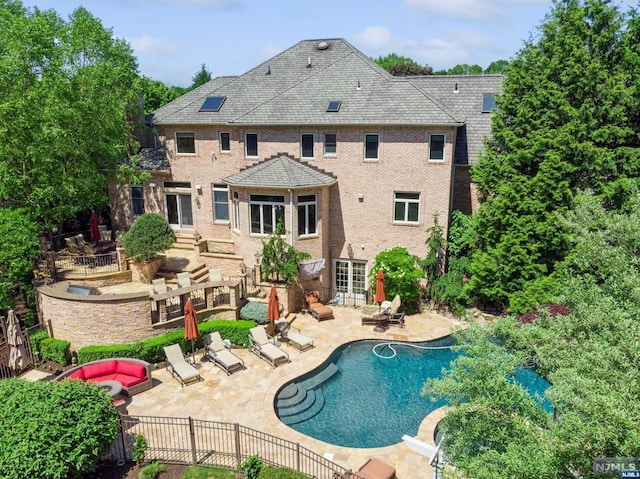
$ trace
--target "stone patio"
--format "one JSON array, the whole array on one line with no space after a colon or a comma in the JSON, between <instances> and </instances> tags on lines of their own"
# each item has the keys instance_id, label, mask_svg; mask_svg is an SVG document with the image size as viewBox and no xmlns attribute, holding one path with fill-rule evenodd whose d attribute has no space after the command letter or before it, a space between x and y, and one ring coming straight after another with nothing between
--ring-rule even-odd
<instances>
[{"instance_id":1,"label":"stone patio","mask_svg":"<svg viewBox=\"0 0 640 479\"><path fill-rule=\"evenodd\" d=\"M392 327L383 333L375 333L371 325L361 326L359 309L334 307L335 319L318 322L309 314L290 315L294 326L315 339L315 348L300 353L296 348L282 345L283 349L289 353L292 362L273 368L246 349L233 349L244 360L247 369L228 376L197 352L194 362L205 380L183 387L163 368L153 371L154 387L133 397L127 409L131 415L153 415L171 417L185 417L189 415L197 419L237 423L298 443L343 466L355 470L370 457L375 457L394 466L400 479L413 477L430 478L432 474L428 459L410 450L401 442L393 446L373 449L347 448L331 445L301 434L280 422L273 409L275 394L281 385L322 363L335 348L345 342L360 339L380 339L417 341L433 339L449 334L459 323L434 313L407 316L405 328ZM443 414L440 409L430 414L421 425L417 437L433 445L434 427Z\"/></svg>"}]
</instances>

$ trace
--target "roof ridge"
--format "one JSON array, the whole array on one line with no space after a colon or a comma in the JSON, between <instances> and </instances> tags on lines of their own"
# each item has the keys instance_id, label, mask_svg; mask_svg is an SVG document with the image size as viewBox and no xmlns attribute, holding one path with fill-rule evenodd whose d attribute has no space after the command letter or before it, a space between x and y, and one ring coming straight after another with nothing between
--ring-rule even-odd
<instances>
[{"instance_id":1,"label":"roof ridge","mask_svg":"<svg viewBox=\"0 0 640 479\"><path fill-rule=\"evenodd\" d=\"M411 78L404 77L409 84L418 92L433 103L446 115L450 117L453 121L458 122L465 121L460 119L459 119L445 106L440 101L435 98L430 94L415 84Z\"/></svg>"}]
</instances>

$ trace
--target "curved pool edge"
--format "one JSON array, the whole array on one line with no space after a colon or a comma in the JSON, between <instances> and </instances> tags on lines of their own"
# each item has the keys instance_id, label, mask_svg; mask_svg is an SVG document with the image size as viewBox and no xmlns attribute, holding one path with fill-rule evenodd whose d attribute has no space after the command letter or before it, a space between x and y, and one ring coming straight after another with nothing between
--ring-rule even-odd
<instances>
[{"instance_id":1,"label":"curved pool edge","mask_svg":"<svg viewBox=\"0 0 640 479\"><path fill-rule=\"evenodd\" d=\"M263 397L263 411L267 420L265 428L269 433L282 437L294 438L295 442L348 468L355 470L371 457L375 457L400 466L407 461L413 465L417 462L424 465L425 471L430 470L428 463L429 459L407 448L400 436L397 443L391 445L375 448L358 448L333 445L301 433L281 422L275 411L274 403L276 395L282 386L298 377L307 373L318 367L339 347L350 342L362 340L371 340L419 342L437 340L451 335L455 324L449 324L447 330L441 330L439 334L433 334L437 329L419 334L409 334L408 328L388 330L393 334L381 333L375 333L371 330L363 329L357 337L346 336L341 338L341 342L335 342L329 351L326 347L321 350L317 347L302 353L283 346L289 354L304 354L315 355L313 362L308 362L303 371L292 369L293 362L279 367L291 367L291 371L279 379L271 382ZM433 444L434 437L437 420L432 420L443 408L439 408L427 415L421 423L417 437L426 442ZM396 466L399 476L401 470Z\"/></svg>"}]
</instances>

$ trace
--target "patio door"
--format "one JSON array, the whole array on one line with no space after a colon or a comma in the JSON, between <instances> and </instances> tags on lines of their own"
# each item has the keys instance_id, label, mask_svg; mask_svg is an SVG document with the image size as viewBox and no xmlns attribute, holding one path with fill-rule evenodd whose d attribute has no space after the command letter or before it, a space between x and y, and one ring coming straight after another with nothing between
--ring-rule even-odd
<instances>
[{"instance_id":1,"label":"patio door","mask_svg":"<svg viewBox=\"0 0 640 479\"><path fill-rule=\"evenodd\" d=\"M193 222L192 199L190 194L180 194L168 193L165 195L166 201L167 220L172 227L190 229L194 226Z\"/></svg>"},{"instance_id":2,"label":"patio door","mask_svg":"<svg viewBox=\"0 0 640 479\"><path fill-rule=\"evenodd\" d=\"M344 304L356 306L360 306L365 304L366 300L367 274L366 261L345 259L338 259L334 261L336 300L339 304Z\"/></svg>"}]
</instances>

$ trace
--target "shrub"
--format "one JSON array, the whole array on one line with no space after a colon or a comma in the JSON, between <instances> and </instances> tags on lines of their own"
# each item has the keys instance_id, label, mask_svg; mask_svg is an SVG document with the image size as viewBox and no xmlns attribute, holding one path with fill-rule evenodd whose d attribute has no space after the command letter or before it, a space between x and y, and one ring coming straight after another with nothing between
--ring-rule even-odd
<instances>
[{"instance_id":1,"label":"shrub","mask_svg":"<svg viewBox=\"0 0 640 479\"><path fill-rule=\"evenodd\" d=\"M308 479L309 476L301 472L286 468L272 466L270 465L265 465L261 470L258 477L260 479Z\"/></svg>"},{"instance_id":2,"label":"shrub","mask_svg":"<svg viewBox=\"0 0 640 479\"><path fill-rule=\"evenodd\" d=\"M245 475L245 479L258 479L260 472L263 467L263 463L259 455L252 455L245 461L241 464L241 468Z\"/></svg>"},{"instance_id":3,"label":"shrub","mask_svg":"<svg viewBox=\"0 0 640 479\"><path fill-rule=\"evenodd\" d=\"M35 354L41 354L41 341L49 337L47 332L41 329L37 329L29 334L29 342L31 346L32 352Z\"/></svg>"},{"instance_id":4,"label":"shrub","mask_svg":"<svg viewBox=\"0 0 640 479\"><path fill-rule=\"evenodd\" d=\"M260 302L254 301L249 301L240 309L240 318L244 320L248 320L255 321L258 325L263 325L268 323L267 315L268 305Z\"/></svg>"},{"instance_id":5,"label":"shrub","mask_svg":"<svg viewBox=\"0 0 640 479\"><path fill-rule=\"evenodd\" d=\"M372 285L375 285L375 276L379 269L382 269L385 277L384 282L385 295L388 299L392 299L396 294L400 296L403 310L408 313L416 312L418 309L418 301L420 294L420 290L418 280L424 276L422 270L417 267L416 260L413 256L411 256L406 248L397 246L383 251L378 254L370 271L370 278Z\"/></svg>"},{"instance_id":6,"label":"shrub","mask_svg":"<svg viewBox=\"0 0 640 479\"><path fill-rule=\"evenodd\" d=\"M71 361L70 345L69 341L54 339L56 338L44 338L40 343L40 350L43 360L49 360L54 361L64 366L68 365Z\"/></svg>"},{"instance_id":7,"label":"shrub","mask_svg":"<svg viewBox=\"0 0 640 479\"><path fill-rule=\"evenodd\" d=\"M274 231L270 236L267 242L262 241L261 280L266 282L272 280L289 284L295 282L298 277L298 262L307 259L311 257L308 253L297 250L294 246L288 244L283 238L286 233L283 221L279 220Z\"/></svg>"},{"instance_id":8,"label":"shrub","mask_svg":"<svg viewBox=\"0 0 640 479\"><path fill-rule=\"evenodd\" d=\"M182 351L190 351L192 343L184 338L184 330L182 329L135 343L128 343L112 345L102 345L86 346L78 350L78 363L82 364L92 361L115 357L127 357L141 359L153 364L165 361L164 346L177 343L181 345ZM202 348L204 344L204 335L216 331L220 332L221 336L240 346L249 346L249 329L256 325L254 321L210 320L199 324L199 336L195 341L195 348Z\"/></svg>"},{"instance_id":9,"label":"shrub","mask_svg":"<svg viewBox=\"0 0 640 479\"><path fill-rule=\"evenodd\" d=\"M145 462L147 443L146 439L143 435L139 434L135 436L134 440L133 453L133 457L136 463L140 465Z\"/></svg>"},{"instance_id":10,"label":"shrub","mask_svg":"<svg viewBox=\"0 0 640 479\"><path fill-rule=\"evenodd\" d=\"M154 461L141 469L138 474L138 479L157 479L161 472L165 471L165 466L161 463L157 461ZM140 435L136 437L141 437Z\"/></svg>"},{"instance_id":11,"label":"shrub","mask_svg":"<svg viewBox=\"0 0 640 479\"><path fill-rule=\"evenodd\" d=\"M156 213L145 213L136 219L132 226L123 236L123 246L126 256L134 261L149 261L156 257L159 252L169 249L176 240L175 234L171 228L167 220L162 216Z\"/></svg>"},{"instance_id":12,"label":"shrub","mask_svg":"<svg viewBox=\"0 0 640 479\"><path fill-rule=\"evenodd\" d=\"M55 479L64 478L75 479L94 469L99 459L111 446L117 434L118 426L118 411L111 405L112 399L99 388L93 384L82 381L42 381L34 382L17 379L0 380L0 416L2 420L0 431L0 471L3 479L22 479L26 478Z\"/></svg>"}]
</instances>

